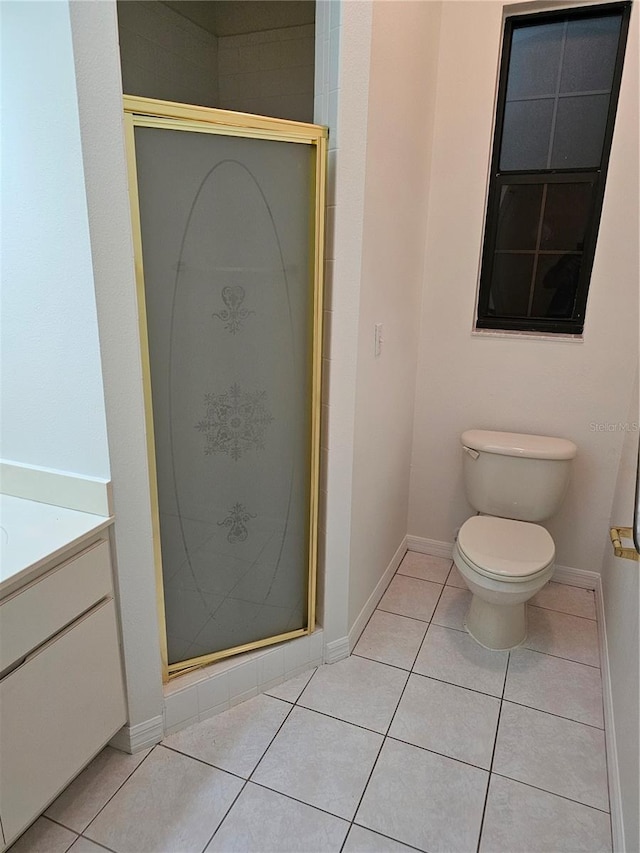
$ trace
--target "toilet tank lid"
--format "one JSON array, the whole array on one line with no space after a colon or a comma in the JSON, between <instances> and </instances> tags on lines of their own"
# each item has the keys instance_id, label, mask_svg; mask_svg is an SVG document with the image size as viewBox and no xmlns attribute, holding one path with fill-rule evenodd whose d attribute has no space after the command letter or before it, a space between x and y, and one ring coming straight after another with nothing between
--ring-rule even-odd
<instances>
[{"instance_id":1,"label":"toilet tank lid","mask_svg":"<svg viewBox=\"0 0 640 853\"><path fill-rule=\"evenodd\" d=\"M509 456L518 456L526 458L558 460L569 460L575 458L577 451L577 447L572 441L562 438L525 434L472 429L464 432L461 437L462 445L478 451Z\"/></svg>"}]
</instances>

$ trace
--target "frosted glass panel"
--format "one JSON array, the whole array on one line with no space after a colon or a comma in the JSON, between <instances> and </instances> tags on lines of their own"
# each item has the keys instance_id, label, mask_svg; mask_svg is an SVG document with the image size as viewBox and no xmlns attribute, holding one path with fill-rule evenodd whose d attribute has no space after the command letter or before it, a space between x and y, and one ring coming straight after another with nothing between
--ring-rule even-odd
<instances>
[{"instance_id":1,"label":"frosted glass panel","mask_svg":"<svg viewBox=\"0 0 640 853\"><path fill-rule=\"evenodd\" d=\"M153 407L169 664L307 627L308 568L311 327L312 298L310 197L313 149L310 145L136 126L135 133Z\"/></svg>"}]
</instances>

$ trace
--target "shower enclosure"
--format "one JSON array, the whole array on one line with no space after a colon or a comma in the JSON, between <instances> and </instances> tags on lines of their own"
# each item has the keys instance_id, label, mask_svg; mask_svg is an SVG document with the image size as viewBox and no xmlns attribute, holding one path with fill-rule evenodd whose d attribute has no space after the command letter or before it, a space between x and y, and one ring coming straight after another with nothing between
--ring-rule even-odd
<instances>
[{"instance_id":1,"label":"shower enclosure","mask_svg":"<svg viewBox=\"0 0 640 853\"><path fill-rule=\"evenodd\" d=\"M309 633L314 626L318 499L323 237L326 130L319 126L126 96L125 111L144 380L158 598L164 678L229 655Z\"/></svg>"}]
</instances>

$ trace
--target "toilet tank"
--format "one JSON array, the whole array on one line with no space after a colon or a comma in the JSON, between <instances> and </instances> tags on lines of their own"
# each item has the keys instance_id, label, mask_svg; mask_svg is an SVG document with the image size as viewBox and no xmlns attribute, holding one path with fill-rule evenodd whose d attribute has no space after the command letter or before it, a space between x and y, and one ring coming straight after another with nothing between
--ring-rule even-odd
<instances>
[{"instance_id":1,"label":"toilet tank","mask_svg":"<svg viewBox=\"0 0 640 853\"><path fill-rule=\"evenodd\" d=\"M577 451L576 444L566 439L525 434L480 430L467 430L460 437L464 450L464 480L468 501L478 512L522 521L541 522L555 514L563 499L568 485L571 465Z\"/></svg>"}]
</instances>

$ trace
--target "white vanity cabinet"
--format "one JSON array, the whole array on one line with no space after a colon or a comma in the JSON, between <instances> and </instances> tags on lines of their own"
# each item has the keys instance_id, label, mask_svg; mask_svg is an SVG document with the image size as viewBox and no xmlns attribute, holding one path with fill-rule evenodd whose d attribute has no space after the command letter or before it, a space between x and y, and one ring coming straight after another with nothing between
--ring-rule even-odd
<instances>
[{"instance_id":1,"label":"white vanity cabinet","mask_svg":"<svg viewBox=\"0 0 640 853\"><path fill-rule=\"evenodd\" d=\"M5 848L33 821L126 722L126 710L108 539L103 533L79 545L67 559L58 557L54 565L41 567L36 578L0 599L0 818Z\"/></svg>"}]
</instances>

